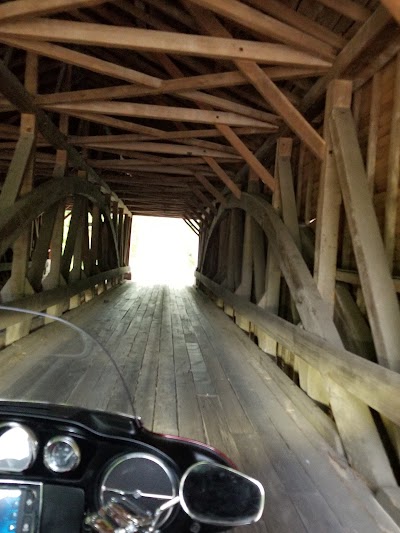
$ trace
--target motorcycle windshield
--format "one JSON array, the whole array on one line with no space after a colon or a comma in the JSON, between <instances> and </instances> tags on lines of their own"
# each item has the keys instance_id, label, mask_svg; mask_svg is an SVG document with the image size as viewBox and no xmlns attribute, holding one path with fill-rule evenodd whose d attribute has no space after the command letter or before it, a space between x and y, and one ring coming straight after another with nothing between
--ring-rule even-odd
<instances>
[{"instance_id":1,"label":"motorcycle windshield","mask_svg":"<svg viewBox=\"0 0 400 533\"><path fill-rule=\"evenodd\" d=\"M124 353L117 349L112 350L112 335L97 320L94 327L90 322L80 323L73 311L59 318L40 313L0 305L0 400L24 401L66 405L76 407L134 415L133 394L127 384L134 381L128 377L133 371L132 363Z\"/></svg>"}]
</instances>

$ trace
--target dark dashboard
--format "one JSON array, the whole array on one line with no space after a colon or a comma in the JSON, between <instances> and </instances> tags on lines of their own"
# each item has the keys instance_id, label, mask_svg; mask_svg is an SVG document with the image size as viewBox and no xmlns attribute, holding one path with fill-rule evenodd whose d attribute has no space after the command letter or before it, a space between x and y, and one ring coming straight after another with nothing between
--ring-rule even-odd
<instances>
[{"instance_id":1,"label":"dark dashboard","mask_svg":"<svg viewBox=\"0 0 400 533\"><path fill-rule=\"evenodd\" d=\"M53 405L15 402L0 402L0 524L6 524L0 531L13 531L17 533L70 533L85 531L84 520L85 514L96 510L115 496L122 498L133 511L152 513L164 501L177 495L180 477L194 463L205 460L233 466L224 456L212 448L197 442L153 433L145 429L139 419L116 414ZM186 531L199 531L199 524L193 522L178 506L166 512L162 519L162 528L166 533L179 530ZM216 531L215 527L202 525L200 531Z\"/></svg>"}]
</instances>

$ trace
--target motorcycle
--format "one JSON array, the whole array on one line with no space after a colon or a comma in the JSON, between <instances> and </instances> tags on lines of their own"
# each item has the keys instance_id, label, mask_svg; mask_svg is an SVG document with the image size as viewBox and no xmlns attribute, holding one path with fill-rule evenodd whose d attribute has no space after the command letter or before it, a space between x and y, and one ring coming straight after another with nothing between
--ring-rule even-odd
<instances>
[{"instance_id":1,"label":"motorcycle","mask_svg":"<svg viewBox=\"0 0 400 533\"><path fill-rule=\"evenodd\" d=\"M0 533L12 531L16 533L73 533L95 531L104 533L213 532L254 523L261 517L264 506L264 489L258 481L236 470L235 465L223 454L210 446L190 439L160 434L147 430L135 413L134 402L129 385L134 363L123 349L112 355L100 342L76 325L61 318L0 305L0 341L5 345L1 351L0 399ZM28 336L12 343L13 327L34 331ZM112 333L101 329L101 324L95 335L112 344Z\"/></svg>"}]
</instances>

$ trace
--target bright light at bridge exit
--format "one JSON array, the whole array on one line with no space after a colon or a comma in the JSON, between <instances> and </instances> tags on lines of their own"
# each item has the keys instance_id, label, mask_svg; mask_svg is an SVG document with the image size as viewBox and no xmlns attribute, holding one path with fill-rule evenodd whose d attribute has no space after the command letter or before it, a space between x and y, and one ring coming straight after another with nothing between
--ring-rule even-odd
<instances>
[{"instance_id":1,"label":"bright light at bridge exit","mask_svg":"<svg viewBox=\"0 0 400 533\"><path fill-rule=\"evenodd\" d=\"M130 263L132 274L132 280L140 284L148 285L165 284L176 287L192 285L194 281L194 272L197 266L198 238L182 219L142 216L134 216L132 223L132 233Z\"/></svg>"}]
</instances>

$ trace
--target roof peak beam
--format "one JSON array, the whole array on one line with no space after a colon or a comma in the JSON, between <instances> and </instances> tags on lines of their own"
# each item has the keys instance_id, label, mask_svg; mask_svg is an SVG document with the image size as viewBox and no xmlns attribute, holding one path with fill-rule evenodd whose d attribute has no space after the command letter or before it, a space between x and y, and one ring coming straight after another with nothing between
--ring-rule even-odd
<instances>
[{"instance_id":1,"label":"roof peak beam","mask_svg":"<svg viewBox=\"0 0 400 533\"><path fill-rule=\"evenodd\" d=\"M0 25L0 35L16 36L24 38L58 42L81 44L112 48L118 48L206 57L227 60L246 59L268 64L313 67L319 66L324 67L331 65L331 61L327 61L286 45L237 39L231 39L198 35L188 35L180 33L124 27L118 27L118 32L113 25L77 22L53 19L38 18L33 21L4 23Z\"/></svg>"}]
</instances>

